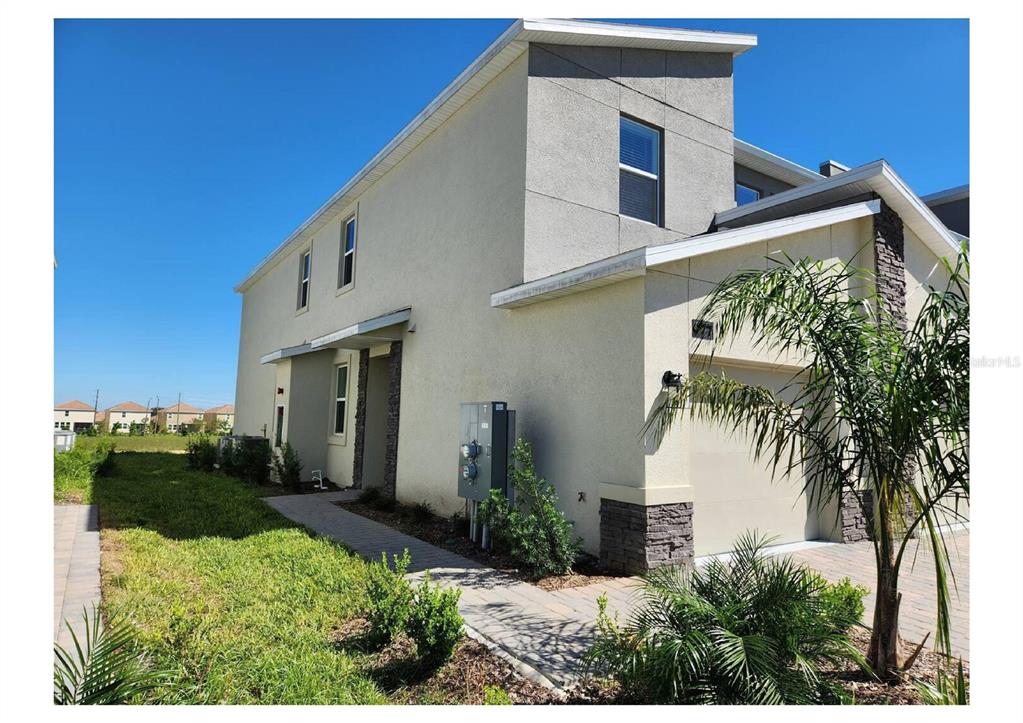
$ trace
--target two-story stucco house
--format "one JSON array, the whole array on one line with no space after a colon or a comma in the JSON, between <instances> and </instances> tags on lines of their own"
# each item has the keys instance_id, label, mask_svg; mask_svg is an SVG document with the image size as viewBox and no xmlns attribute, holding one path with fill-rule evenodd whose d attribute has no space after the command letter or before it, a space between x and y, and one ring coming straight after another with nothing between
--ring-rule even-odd
<instances>
[{"instance_id":1,"label":"two-story stucco house","mask_svg":"<svg viewBox=\"0 0 1023 723\"><path fill-rule=\"evenodd\" d=\"M97 414L97 423L103 431L120 433L125 434L129 433L132 424L147 424L150 419L150 413L147 408L133 401L127 401L109 407L102 414L102 420Z\"/></svg>"},{"instance_id":2,"label":"two-story stucco house","mask_svg":"<svg viewBox=\"0 0 1023 723\"><path fill-rule=\"evenodd\" d=\"M850 508L815 511L801 495L801 478L773 481L764 466L751 461L748 443L701 424L682 424L657 448L639 435L667 370L686 372L705 363L710 326L697 313L715 283L738 269L763 266L769 253L842 259L882 270L883 292L913 316L923 297L914 290L935 277L937 257L954 255L957 239L884 160L819 174L733 137L733 58L755 47L756 36L572 21L517 21L390 142L235 288L243 295L235 431L292 443L307 469L322 469L337 485L379 486L403 502L426 502L443 513L464 509L457 495L459 403L500 399L517 411L517 433L534 443L539 471L558 488L562 506L590 552L629 572L727 550L738 532L755 527L785 542L855 537ZM740 340L715 354L714 369L781 388L798 368L798 360L765 358Z\"/></svg>"},{"instance_id":3,"label":"two-story stucco house","mask_svg":"<svg viewBox=\"0 0 1023 723\"><path fill-rule=\"evenodd\" d=\"M234 427L234 416L235 412L234 405L230 404L224 404L204 410L203 415L204 426L207 430L216 431L225 427L229 430Z\"/></svg>"},{"instance_id":4,"label":"two-story stucco house","mask_svg":"<svg viewBox=\"0 0 1023 723\"><path fill-rule=\"evenodd\" d=\"M54 405L54 429L66 431L83 431L92 427L96 422L96 411L94 407L78 400L72 400Z\"/></svg>"},{"instance_id":5,"label":"two-story stucco house","mask_svg":"<svg viewBox=\"0 0 1023 723\"><path fill-rule=\"evenodd\" d=\"M156 409L151 418L155 423L158 429L165 432L179 432L182 427L187 427L195 424L196 420L202 418L203 414L202 410L186 402L181 402L171 406Z\"/></svg>"}]
</instances>

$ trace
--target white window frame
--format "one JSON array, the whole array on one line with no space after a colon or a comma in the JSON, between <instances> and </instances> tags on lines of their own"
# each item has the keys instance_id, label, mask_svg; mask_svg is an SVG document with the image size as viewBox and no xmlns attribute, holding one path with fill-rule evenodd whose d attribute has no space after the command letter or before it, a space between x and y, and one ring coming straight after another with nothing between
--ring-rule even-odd
<instances>
[{"instance_id":1,"label":"white window frame","mask_svg":"<svg viewBox=\"0 0 1023 723\"><path fill-rule=\"evenodd\" d=\"M655 174L623 163L619 159L619 170L655 181L656 185L655 195L656 201L655 220L651 221L621 213L619 207L619 214L636 221L662 227L664 222L662 197L663 193L664 139L663 129L626 115L620 115L620 128L623 121L629 122L655 132L657 136L657 165L659 173ZM621 160L621 150L618 156Z\"/></svg>"},{"instance_id":2,"label":"white window frame","mask_svg":"<svg viewBox=\"0 0 1023 723\"><path fill-rule=\"evenodd\" d=\"M334 402L333 407L331 433L334 438L344 440L347 436L347 418L349 410L348 399L351 380L351 368L349 362L343 362L335 365L333 370L334 376L333 384L334 392ZM338 377L342 368L345 368L345 389L340 389L338 383ZM341 431L337 431L338 421L338 402L343 403L343 413L341 417Z\"/></svg>"},{"instance_id":3,"label":"white window frame","mask_svg":"<svg viewBox=\"0 0 1023 723\"><path fill-rule=\"evenodd\" d=\"M308 309L311 295L311 246L301 252L299 256L299 273L297 295L296 303L297 303L296 313L300 313ZM305 303L303 303L303 290L305 294ZM308 258L308 265L306 262Z\"/></svg>"},{"instance_id":4,"label":"white window frame","mask_svg":"<svg viewBox=\"0 0 1023 723\"><path fill-rule=\"evenodd\" d=\"M351 214L345 218L341 225L339 244L339 257L337 287L337 296L354 288L356 271L359 229L357 214ZM351 279L348 283L344 283L344 270L345 260L349 255L352 259L352 268ZM350 224L354 224L355 236L351 252L346 251L347 239L347 230Z\"/></svg>"}]
</instances>

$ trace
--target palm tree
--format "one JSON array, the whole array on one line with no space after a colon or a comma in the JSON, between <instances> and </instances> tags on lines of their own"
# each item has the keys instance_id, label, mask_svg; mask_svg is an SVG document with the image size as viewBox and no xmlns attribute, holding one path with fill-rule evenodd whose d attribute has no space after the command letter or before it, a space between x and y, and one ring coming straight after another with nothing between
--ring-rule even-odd
<instances>
[{"instance_id":1,"label":"palm tree","mask_svg":"<svg viewBox=\"0 0 1023 723\"><path fill-rule=\"evenodd\" d=\"M806 364L779 393L703 371L669 384L645 426L659 444L667 431L684 413L749 435L755 457L768 461L776 478L803 469L807 497L820 509L851 491L858 494L875 552L877 574L876 601L867 660L877 675L890 680L913 663L898 658L899 573L911 539L923 536L933 555L936 569L937 647L950 654L948 551L942 530L960 515L948 504L952 494L969 498L969 260L964 246L954 265L942 260L949 280L943 289L928 287L922 310L908 328L903 316L890 312L874 292L850 293L850 289L874 289L873 273L846 263L785 259L771 262L765 270L740 271L719 284L706 300L701 317L717 320L716 345L747 333L758 352L798 355Z\"/></svg>"}]
</instances>

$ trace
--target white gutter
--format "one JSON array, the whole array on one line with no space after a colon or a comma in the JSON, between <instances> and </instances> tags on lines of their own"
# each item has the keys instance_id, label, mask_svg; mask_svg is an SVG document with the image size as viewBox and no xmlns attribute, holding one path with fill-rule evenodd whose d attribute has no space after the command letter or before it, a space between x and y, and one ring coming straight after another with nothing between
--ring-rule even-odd
<instances>
[{"instance_id":1,"label":"white gutter","mask_svg":"<svg viewBox=\"0 0 1023 723\"><path fill-rule=\"evenodd\" d=\"M787 183L799 186L818 181L824 177L819 173L735 137L733 146L736 163L744 166Z\"/></svg>"},{"instance_id":2,"label":"white gutter","mask_svg":"<svg viewBox=\"0 0 1023 723\"><path fill-rule=\"evenodd\" d=\"M279 349L262 356L260 359L260 364L274 363L295 356L310 352L310 346L307 342L303 344Z\"/></svg>"},{"instance_id":3,"label":"white gutter","mask_svg":"<svg viewBox=\"0 0 1023 723\"><path fill-rule=\"evenodd\" d=\"M729 229L684 239L663 245L641 248L580 267L493 293L490 303L493 308L515 308L611 284L625 279L646 275L646 269L690 258L791 235L806 231L873 215L880 211L880 201L872 200L757 224L736 229Z\"/></svg>"}]
</instances>

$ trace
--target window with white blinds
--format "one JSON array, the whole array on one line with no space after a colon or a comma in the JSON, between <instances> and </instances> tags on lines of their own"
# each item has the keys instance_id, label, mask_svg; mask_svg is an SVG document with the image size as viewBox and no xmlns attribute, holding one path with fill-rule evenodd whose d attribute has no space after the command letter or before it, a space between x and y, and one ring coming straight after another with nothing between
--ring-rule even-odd
<instances>
[{"instance_id":1,"label":"window with white blinds","mask_svg":"<svg viewBox=\"0 0 1023 723\"><path fill-rule=\"evenodd\" d=\"M661 131L625 117L620 117L620 162L619 167L620 193L620 214L659 225L661 221Z\"/></svg>"}]
</instances>

